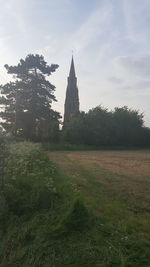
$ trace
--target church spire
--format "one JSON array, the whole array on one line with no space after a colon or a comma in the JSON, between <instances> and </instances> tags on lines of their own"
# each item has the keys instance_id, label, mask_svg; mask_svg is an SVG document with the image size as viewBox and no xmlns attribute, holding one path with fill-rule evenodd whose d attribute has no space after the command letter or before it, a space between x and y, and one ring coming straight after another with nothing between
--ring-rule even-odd
<instances>
[{"instance_id":1,"label":"church spire","mask_svg":"<svg viewBox=\"0 0 150 267\"><path fill-rule=\"evenodd\" d=\"M70 69L70 73L69 76L72 77L76 77L75 73L74 60L72 55L71 65Z\"/></svg>"},{"instance_id":2,"label":"church spire","mask_svg":"<svg viewBox=\"0 0 150 267\"><path fill-rule=\"evenodd\" d=\"M64 123L65 123L69 120L71 116L78 113L79 111L79 98L78 93L77 80L75 72L74 61L73 57L72 55L71 65L69 74L67 87L66 94L65 106L64 119Z\"/></svg>"}]
</instances>

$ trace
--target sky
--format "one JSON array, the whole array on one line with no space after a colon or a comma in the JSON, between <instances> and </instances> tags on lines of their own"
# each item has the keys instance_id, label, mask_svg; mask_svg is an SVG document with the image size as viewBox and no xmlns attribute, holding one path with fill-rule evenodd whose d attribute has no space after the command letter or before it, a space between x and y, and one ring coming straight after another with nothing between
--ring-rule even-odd
<instances>
[{"instance_id":1,"label":"sky","mask_svg":"<svg viewBox=\"0 0 150 267\"><path fill-rule=\"evenodd\" d=\"M50 76L50 80L56 87L56 95L58 102L52 106L63 115L64 107L65 95L72 54L72 49L74 56L75 66L78 83L80 103L80 110L87 111L92 108L101 105L111 110L115 107L121 107L125 105L144 114L145 125L150 127L150 0L44 0L0 0L1 11L0 16L0 83L4 83L8 81L9 77L4 68L4 64L13 65L18 64L19 60L26 57L30 53L43 55L48 64L59 64L59 69Z\"/></svg>"}]
</instances>

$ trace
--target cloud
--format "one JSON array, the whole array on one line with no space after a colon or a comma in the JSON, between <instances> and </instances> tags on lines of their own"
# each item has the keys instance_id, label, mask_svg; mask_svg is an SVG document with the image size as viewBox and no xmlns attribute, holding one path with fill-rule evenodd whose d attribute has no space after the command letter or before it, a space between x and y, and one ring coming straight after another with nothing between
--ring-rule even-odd
<instances>
[{"instance_id":1,"label":"cloud","mask_svg":"<svg viewBox=\"0 0 150 267\"><path fill-rule=\"evenodd\" d=\"M115 60L116 64L125 71L129 74L131 74L138 77L139 78L146 78L150 79L150 54L147 54L143 55L136 55L124 56L116 57Z\"/></svg>"},{"instance_id":2,"label":"cloud","mask_svg":"<svg viewBox=\"0 0 150 267\"><path fill-rule=\"evenodd\" d=\"M80 53L84 52L85 49L96 40L103 34L104 30L106 31L109 27L112 14L112 5L111 3L106 1L105 5L101 5L94 10L90 15L87 20L83 23L81 25L77 31L73 33L72 37L71 38L71 42L73 45L73 46L78 53Z\"/></svg>"},{"instance_id":3,"label":"cloud","mask_svg":"<svg viewBox=\"0 0 150 267\"><path fill-rule=\"evenodd\" d=\"M1 15L1 21L3 21L2 28L4 33L6 32L5 30L11 31L13 33L19 31L24 34L26 33L25 31L24 14L24 9L26 5L26 3L22 0L18 0L12 1L14 0L9 0L4 3L3 4L3 11Z\"/></svg>"},{"instance_id":4,"label":"cloud","mask_svg":"<svg viewBox=\"0 0 150 267\"><path fill-rule=\"evenodd\" d=\"M128 37L130 40L132 42L136 44L136 46L141 45L142 45L148 41L149 39L150 30L149 25L150 15L149 11L150 7L150 1L148 0L142 0L144 1L138 0L124 0L122 1L123 5L123 9L126 27Z\"/></svg>"},{"instance_id":5,"label":"cloud","mask_svg":"<svg viewBox=\"0 0 150 267\"><path fill-rule=\"evenodd\" d=\"M110 77L109 76L108 81L110 81L112 83L119 85L123 83L123 80L114 76Z\"/></svg>"}]
</instances>

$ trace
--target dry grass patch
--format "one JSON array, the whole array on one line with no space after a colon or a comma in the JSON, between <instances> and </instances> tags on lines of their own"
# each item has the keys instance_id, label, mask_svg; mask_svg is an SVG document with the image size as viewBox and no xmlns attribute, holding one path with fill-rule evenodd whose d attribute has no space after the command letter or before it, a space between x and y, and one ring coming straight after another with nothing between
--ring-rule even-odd
<instances>
[{"instance_id":1,"label":"dry grass patch","mask_svg":"<svg viewBox=\"0 0 150 267\"><path fill-rule=\"evenodd\" d=\"M126 202L130 207L136 211L149 211L150 207L150 151L87 151L85 152L50 152L49 154L51 159L56 163L69 175L74 179L77 184L97 182L97 186L103 184L109 192L109 194L114 194ZM92 187L91 190L92 193Z\"/></svg>"}]
</instances>

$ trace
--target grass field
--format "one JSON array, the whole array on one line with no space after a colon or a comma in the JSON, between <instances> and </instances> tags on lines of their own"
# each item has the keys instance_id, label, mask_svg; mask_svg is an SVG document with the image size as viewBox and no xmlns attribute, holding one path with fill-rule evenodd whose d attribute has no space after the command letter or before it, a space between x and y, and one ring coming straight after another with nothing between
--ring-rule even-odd
<instances>
[{"instance_id":1,"label":"grass field","mask_svg":"<svg viewBox=\"0 0 150 267\"><path fill-rule=\"evenodd\" d=\"M49 157L60 169L64 174L68 176L76 190L82 195L87 206L100 218L102 218L106 221L110 222L118 231L123 233L124 242L128 241L128 247L130 247L126 256L130 258L130 253L136 254L139 253L140 260L137 257L137 262L131 263L125 263L121 266L150 266L150 259L147 253L145 254L146 249L150 250L150 172L150 151L103 151L69 152L63 151L65 152L49 152ZM135 253L131 250L135 248ZM140 261L142 257L144 261Z\"/></svg>"},{"instance_id":2,"label":"grass field","mask_svg":"<svg viewBox=\"0 0 150 267\"><path fill-rule=\"evenodd\" d=\"M39 144L25 142L9 144L4 180L4 186L0 193L0 266L3 267L68 267L150 267L150 235L149 231L150 219L150 168L149 164L150 158L150 152L146 151L132 151L128 152L110 151L90 151L78 152L54 151L45 152Z\"/></svg>"},{"instance_id":3,"label":"grass field","mask_svg":"<svg viewBox=\"0 0 150 267\"><path fill-rule=\"evenodd\" d=\"M88 152L49 152L50 159L54 161L61 169L65 173L69 176L72 181L85 196L92 198L92 196L98 200L98 194L101 201L102 196L101 191L103 192L103 196L105 195L109 199L122 201L127 208L128 209L136 213L150 212L150 151L120 151L90 151ZM105 210L101 210L101 204L100 206L96 200L97 204L97 211L105 212Z\"/></svg>"}]
</instances>

